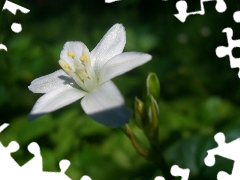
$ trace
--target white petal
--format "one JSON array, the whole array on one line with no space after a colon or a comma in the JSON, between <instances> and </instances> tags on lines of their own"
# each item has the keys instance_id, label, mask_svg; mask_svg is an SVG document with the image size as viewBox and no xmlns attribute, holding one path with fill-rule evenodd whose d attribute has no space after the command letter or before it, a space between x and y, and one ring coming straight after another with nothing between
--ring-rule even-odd
<instances>
[{"instance_id":1,"label":"white petal","mask_svg":"<svg viewBox=\"0 0 240 180\"><path fill-rule=\"evenodd\" d=\"M141 65L151 60L152 56L148 54L135 52L125 52L123 53L118 55L109 60L102 68L100 72L100 84L101 84L113 78L131 70L136 67Z\"/></svg>"},{"instance_id":2,"label":"white petal","mask_svg":"<svg viewBox=\"0 0 240 180\"><path fill-rule=\"evenodd\" d=\"M118 89L113 82L109 81L100 86L100 87L94 90L87 95L81 100L81 104L84 111L95 120L105 125L113 127L118 127L122 126L128 122L130 118L131 114L128 108L125 106L123 97L122 96Z\"/></svg>"},{"instance_id":3,"label":"white petal","mask_svg":"<svg viewBox=\"0 0 240 180\"><path fill-rule=\"evenodd\" d=\"M30 113L28 118L29 120L33 120L47 113L54 111L63 107L81 98L87 94L85 91L82 91L77 89L70 86L66 86L59 88L49 92L42 96L38 99Z\"/></svg>"},{"instance_id":4,"label":"white petal","mask_svg":"<svg viewBox=\"0 0 240 180\"><path fill-rule=\"evenodd\" d=\"M73 58L69 56L68 55L69 52L73 53L75 56L75 58L79 60L79 59L82 55L82 52L84 48L87 48L85 44L79 41L69 41L64 44L63 49L61 52L60 57L61 59L66 61L73 69L74 70L75 70Z\"/></svg>"},{"instance_id":5,"label":"white petal","mask_svg":"<svg viewBox=\"0 0 240 180\"><path fill-rule=\"evenodd\" d=\"M107 61L116 55L120 54L123 50L126 42L126 33L124 27L120 24L116 24L112 26L97 45L91 52L91 60L92 66L97 74L98 75L101 68L106 62Z\"/></svg>"},{"instance_id":6,"label":"white petal","mask_svg":"<svg viewBox=\"0 0 240 180\"><path fill-rule=\"evenodd\" d=\"M31 82L30 86L28 86L29 90L30 90L35 93L46 93L50 91L60 87L69 85L74 83L71 77L68 76L64 71L60 69L48 75L43 76L39 78L35 79Z\"/></svg>"}]
</instances>

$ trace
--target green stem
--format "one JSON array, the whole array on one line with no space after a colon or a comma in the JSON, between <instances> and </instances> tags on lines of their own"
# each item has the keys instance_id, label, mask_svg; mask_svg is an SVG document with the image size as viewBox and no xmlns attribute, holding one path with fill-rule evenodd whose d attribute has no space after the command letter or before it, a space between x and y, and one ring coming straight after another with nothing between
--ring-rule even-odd
<instances>
[{"instance_id":1,"label":"green stem","mask_svg":"<svg viewBox=\"0 0 240 180\"><path fill-rule=\"evenodd\" d=\"M152 147L152 148L147 159L150 161L154 162L157 166L161 169L165 179L168 180L174 180L174 179L170 172L170 169L163 155L163 154L159 148L156 148L156 149Z\"/></svg>"},{"instance_id":2,"label":"green stem","mask_svg":"<svg viewBox=\"0 0 240 180\"><path fill-rule=\"evenodd\" d=\"M142 156L147 157L149 152L148 152L149 150L143 146L141 142L139 141L141 140L138 140L131 130L128 124L126 124L125 127L119 129L121 130L128 136L131 141L132 144L136 151Z\"/></svg>"},{"instance_id":3,"label":"green stem","mask_svg":"<svg viewBox=\"0 0 240 180\"><path fill-rule=\"evenodd\" d=\"M161 148L160 147L160 143L158 133L158 128L155 132L154 136L148 137L149 141L151 145L151 150L149 154L149 160L153 162L161 169L163 174L164 174L165 179L170 180L174 180L174 178L171 174L170 172L170 168L165 159L163 155L163 152Z\"/></svg>"},{"instance_id":4,"label":"green stem","mask_svg":"<svg viewBox=\"0 0 240 180\"><path fill-rule=\"evenodd\" d=\"M174 180L173 176L171 175L169 166L168 165L163 156L162 150L159 147L159 139L157 138L152 138L150 142L151 144L151 148L150 150L145 148L142 144L134 135L132 131L129 126L130 125L126 125L125 127L120 128L129 138L131 141L133 146L138 153L139 154L144 157L148 160L153 162L162 170L163 176L164 176L166 180Z\"/></svg>"}]
</instances>

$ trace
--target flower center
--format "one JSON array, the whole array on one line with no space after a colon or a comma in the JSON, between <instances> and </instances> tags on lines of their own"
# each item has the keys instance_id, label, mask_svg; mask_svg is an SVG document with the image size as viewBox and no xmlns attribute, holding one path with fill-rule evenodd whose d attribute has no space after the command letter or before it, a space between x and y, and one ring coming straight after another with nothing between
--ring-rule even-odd
<instances>
[{"instance_id":1,"label":"flower center","mask_svg":"<svg viewBox=\"0 0 240 180\"><path fill-rule=\"evenodd\" d=\"M90 54L88 49L86 48L84 48L80 57L76 57L74 53L72 52L68 52L67 55L73 60L73 64L74 68L73 68L64 60L59 60L59 63L63 70L65 70L66 73L73 78L76 83L80 86L80 88L88 92L92 91L94 89L98 86L98 79L91 65Z\"/></svg>"}]
</instances>

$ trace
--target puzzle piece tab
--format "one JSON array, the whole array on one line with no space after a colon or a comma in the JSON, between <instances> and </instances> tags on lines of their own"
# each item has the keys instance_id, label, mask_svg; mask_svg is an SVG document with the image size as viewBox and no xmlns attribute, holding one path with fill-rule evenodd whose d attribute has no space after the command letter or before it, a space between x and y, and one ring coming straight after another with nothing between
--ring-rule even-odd
<instances>
[{"instance_id":1,"label":"puzzle piece tab","mask_svg":"<svg viewBox=\"0 0 240 180\"><path fill-rule=\"evenodd\" d=\"M25 172L29 171L29 172L34 174L37 173L42 172L43 163L42 160L40 149L39 145L35 142L33 142L28 145L28 151L35 156L33 157L35 158L33 158L26 163L21 167L21 171L27 171Z\"/></svg>"},{"instance_id":2,"label":"puzzle piece tab","mask_svg":"<svg viewBox=\"0 0 240 180\"><path fill-rule=\"evenodd\" d=\"M33 153L34 157L22 166L21 166L12 158L11 153L15 152L19 150L19 145L16 141L11 141L7 147L4 147L0 141L0 179L16 179L33 180L31 179L38 180L51 180L55 179L62 180L70 180L70 179L65 173L69 166L70 166L70 162L67 160L61 160L59 164L61 172L47 172L43 171L43 165L42 158L39 145L37 143L33 142L28 145L28 150L32 155ZM10 124L4 124L0 126L0 134L6 127Z\"/></svg>"},{"instance_id":3,"label":"puzzle piece tab","mask_svg":"<svg viewBox=\"0 0 240 180\"><path fill-rule=\"evenodd\" d=\"M171 174L176 177L180 176L183 178L180 180L188 180L190 171L189 169L183 169L176 165L175 165L171 167Z\"/></svg>"},{"instance_id":4,"label":"puzzle piece tab","mask_svg":"<svg viewBox=\"0 0 240 180\"><path fill-rule=\"evenodd\" d=\"M42 178L40 179L49 180L57 179L60 180L58 179L63 180L71 180L65 173L69 166L70 166L70 162L67 160L62 160L62 162L61 160L59 164L60 170L60 172L43 172L40 174L38 175ZM31 177L33 178L37 175L36 174Z\"/></svg>"},{"instance_id":5,"label":"puzzle piece tab","mask_svg":"<svg viewBox=\"0 0 240 180\"><path fill-rule=\"evenodd\" d=\"M233 30L230 28L227 28L223 29L223 32L226 33L228 42L228 47L220 46L219 45L216 49L216 55L220 58L224 57L224 56L228 55L230 60L230 67L233 68L240 68L240 58L234 58L232 54L232 52L233 48L238 47L240 47L240 39L236 40L233 40L232 38L233 34ZM238 77L240 78L240 70L238 73Z\"/></svg>"},{"instance_id":6,"label":"puzzle piece tab","mask_svg":"<svg viewBox=\"0 0 240 180\"><path fill-rule=\"evenodd\" d=\"M105 0L105 3L110 3L118 1L121 1L119 0Z\"/></svg>"},{"instance_id":7,"label":"puzzle piece tab","mask_svg":"<svg viewBox=\"0 0 240 180\"><path fill-rule=\"evenodd\" d=\"M11 153L13 153L17 151L18 151L19 147L19 144L17 142L13 141L12 142L11 141L7 147L4 147L1 142L0 143L0 171L3 172L7 173L11 173L11 169L16 169L20 168L20 167L16 161L11 157ZM8 163L4 163L6 162L6 159Z\"/></svg>"},{"instance_id":8,"label":"puzzle piece tab","mask_svg":"<svg viewBox=\"0 0 240 180\"><path fill-rule=\"evenodd\" d=\"M9 10L12 14L16 15L17 10L21 11L21 12L26 14L26 13L30 12L30 10L18 5L7 0L6 0L2 10L6 10L5 9ZM18 23L16 23L14 22L11 26L11 28L13 32L17 33L21 32L22 28L22 25Z\"/></svg>"},{"instance_id":9,"label":"puzzle piece tab","mask_svg":"<svg viewBox=\"0 0 240 180\"><path fill-rule=\"evenodd\" d=\"M9 143L7 147L4 147L0 141L0 170L4 172L6 172L6 171L11 169L12 168L18 168L19 166L17 162L16 164L16 161L12 159L11 154L12 153L18 151L19 147L19 144L17 142L13 141ZM0 133L10 125L6 123L5 123L0 126ZM8 163L7 164L3 163L2 163L5 159L9 159Z\"/></svg>"},{"instance_id":10,"label":"puzzle piece tab","mask_svg":"<svg viewBox=\"0 0 240 180\"><path fill-rule=\"evenodd\" d=\"M7 51L7 47L3 44L0 44L0 51L2 49L6 51Z\"/></svg>"},{"instance_id":11,"label":"puzzle piece tab","mask_svg":"<svg viewBox=\"0 0 240 180\"><path fill-rule=\"evenodd\" d=\"M0 133L6 128L10 125L6 123L5 123L1 125L0 128Z\"/></svg>"},{"instance_id":12,"label":"puzzle piece tab","mask_svg":"<svg viewBox=\"0 0 240 180\"><path fill-rule=\"evenodd\" d=\"M228 173L221 171L218 173L217 178L219 180L239 180L240 174L240 170L239 172L240 166L240 158L239 154L240 150L240 140L239 138L229 143L225 143L225 135L222 133L217 133L214 138L218 145L218 147L207 151L208 154L204 160L204 163L208 166L213 166L215 163L215 155L218 155L223 157L234 161L234 166L232 172L232 173L230 176Z\"/></svg>"},{"instance_id":13,"label":"puzzle piece tab","mask_svg":"<svg viewBox=\"0 0 240 180\"><path fill-rule=\"evenodd\" d=\"M88 176L84 175L80 180L93 180Z\"/></svg>"},{"instance_id":14,"label":"puzzle piece tab","mask_svg":"<svg viewBox=\"0 0 240 180\"><path fill-rule=\"evenodd\" d=\"M176 3L176 9L178 10L178 14L173 15L181 21L181 22L185 22L186 19L189 15L193 15L197 14L201 15L205 14L205 11L203 3L205 2L212 1L216 1L216 5L215 8L218 12L222 13L222 12L226 11L227 7L225 2L223 1L225 0L201 0L200 5L201 5L201 9L200 11L192 12L188 13L187 11L188 5L187 7L187 2L185 0L181 0Z\"/></svg>"},{"instance_id":15,"label":"puzzle piece tab","mask_svg":"<svg viewBox=\"0 0 240 180\"><path fill-rule=\"evenodd\" d=\"M232 39L233 35L233 29L228 27L224 29L223 30L222 32L226 33L227 36L228 46L229 47L219 46L216 48L216 55L220 58L221 58L228 55L229 57L230 62L230 66L231 68L240 68L240 58L237 58L233 57L232 52L233 48L237 47L240 48L240 39L236 40L234 40ZM240 21L240 11L237 11L233 14L233 18L235 22L239 23ZM239 69L238 76L240 79L240 69Z\"/></svg>"},{"instance_id":16,"label":"puzzle piece tab","mask_svg":"<svg viewBox=\"0 0 240 180\"><path fill-rule=\"evenodd\" d=\"M236 11L233 16L235 22L239 23L240 21L240 11Z\"/></svg>"},{"instance_id":17,"label":"puzzle piece tab","mask_svg":"<svg viewBox=\"0 0 240 180\"><path fill-rule=\"evenodd\" d=\"M161 176L158 176L153 179L155 180L164 180L166 179Z\"/></svg>"},{"instance_id":18,"label":"puzzle piece tab","mask_svg":"<svg viewBox=\"0 0 240 180\"><path fill-rule=\"evenodd\" d=\"M30 12L30 10L21 6L11 2L7 0L6 0L2 9L3 10L1 11L6 10L10 11L12 14L16 15L17 10L19 10L21 12L26 14L26 13ZM12 23L11 27L12 31L16 33L20 33L22 30L22 25L19 23L13 22L15 23ZM0 44L0 51L1 49L7 51L7 47L4 44Z\"/></svg>"},{"instance_id":19,"label":"puzzle piece tab","mask_svg":"<svg viewBox=\"0 0 240 180\"><path fill-rule=\"evenodd\" d=\"M7 0L6 0L2 10L6 10L5 9L9 10L12 14L16 15L17 10L19 10L23 13L27 13L31 11L30 10L25 8L21 6L11 2Z\"/></svg>"}]
</instances>

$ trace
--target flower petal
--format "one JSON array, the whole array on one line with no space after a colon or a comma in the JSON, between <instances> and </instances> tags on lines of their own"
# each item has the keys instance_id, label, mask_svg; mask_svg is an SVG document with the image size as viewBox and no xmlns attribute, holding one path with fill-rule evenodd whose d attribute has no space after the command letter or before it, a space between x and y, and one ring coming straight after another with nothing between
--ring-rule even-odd
<instances>
[{"instance_id":1,"label":"flower petal","mask_svg":"<svg viewBox=\"0 0 240 180\"><path fill-rule=\"evenodd\" d=\"M74 70L75 70L73 58L72 57L67 54L69 53L73 53L74 57L79 60L79 59L82 55L83 48L84 49L88 47L83 43L79 41L69 41L64 44L63 49L61 52L60 57L61 59L66 61L73 69Z\"/></svg>"},{"instance_id":2,"label":"flower petal","mask_svg":"<svg viewBox=\"0 0 240 180\"><path fill-rule=\"evenodd\" d=\"M29 120L33 120L47 113L54 111L63 107L81 98L87 94L86 92L72 87L70 86L63 86L63 87L53 90L45 94L38 99L30 113L28 117Z\"/></svg>"},{"instance_id":3,"label":"flower petal","mask_svg":"<svg viewBox=\"0 0 240 180\"><path fill-rule=\"evenodd\" d=\"M123 50L126 42L126 33L124 27L121 25L123 24L116 24L112 26L97 45L91 52L91 62L96 74L98 75L102 66L110 59L116 55L120 54Z\"/></svg>"},{"instance_id":4,"label":"flower petal","mask_svg":"<svg viewBox=\"0 0 240 180\"><path fill-rule=\"evenodd\" d=\"M105 125L113 127L118 127L122 126L128 122L131 116L131 113L127 107L125 106L123 97L122 96L118 89L113 82L109 81L100 86L100 87L94 90L89 94L84 97L81 101L81 104L84 111L95 120Z\"/></svg>"},{"instance_id":5,"label":"flower petal","mask_svg":"<svg viewBox=\"0 0 240 180\"><path fill-rule=\"evenodd\" d=\"M118 55L114 57L107 62L105 63L100 72L100 81L99 79L100 84L101 84L113 78L131 70L136 67L141 65L151 60L152 56L148 54L135 52L125 52L123 53Z\"/></svg>"},{"instance_id":6,"label":"flower petal","mask_svg":"<svg viewBox=\"0 0 240 180\"><path fill-rule=\"evenodd\" d=\"M63 86L67 86L68 84L72 84L74 83L72 79L72 78L69 77L64 71L60 69L52 73L41 77L33 80L30 85L29 87L28 85L29 90L30 90L35 93L46 93L50 91Z\"/></svg>"}]
</instances>

